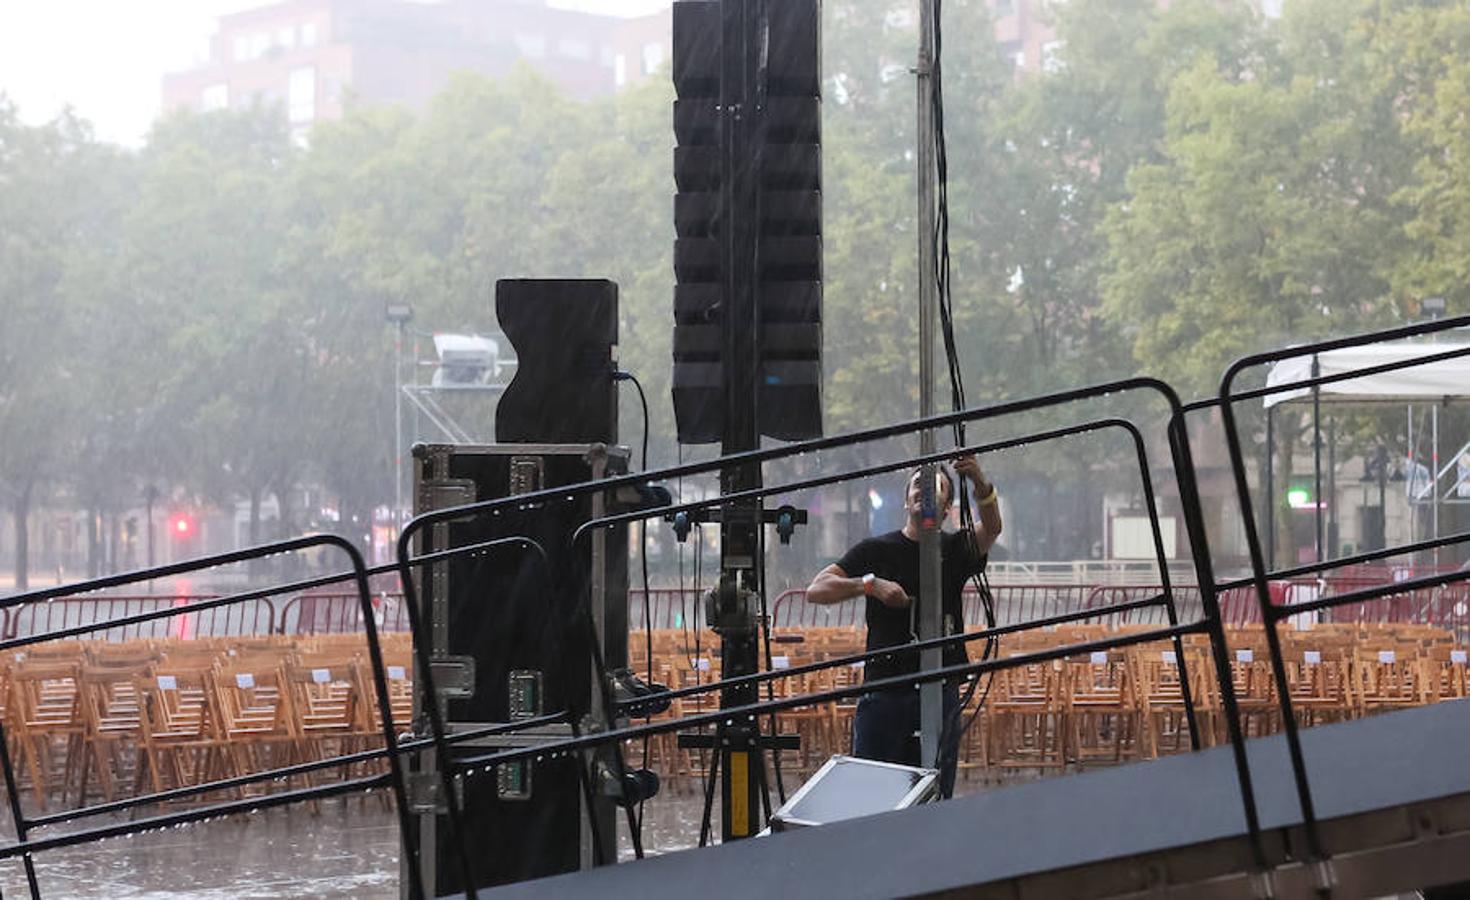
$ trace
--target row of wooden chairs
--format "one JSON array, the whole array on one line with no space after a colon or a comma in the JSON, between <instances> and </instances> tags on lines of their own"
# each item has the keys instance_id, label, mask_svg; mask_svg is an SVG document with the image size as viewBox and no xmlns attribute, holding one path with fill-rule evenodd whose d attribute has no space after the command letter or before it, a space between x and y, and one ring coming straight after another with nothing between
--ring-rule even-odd
<instances>
[{"instance_id":1,"label":"row of wooden chairs","mask_svg":"<svg viewBox=\"0 0 1470 900\"><path fill-rule=\"evenodd\" d=\"M964 715L974 720L960 748L960 768L965 774L999 778L1014 770L1051 771L1149 758L1190 749L1192 743L1178 649L1169 642L1134 646L1001 670L982 678ZM1466 652L1448 631L1420 625L1322 624L1300 630L1284 628L1279 632L1295 718L1305 726L1468 696ZM1281 729L1279 697L1262 627L1247 626L1228 630L1229 670L1246 736L1270 734ZM805 775L834 753L849 752L854 701L847 701L778 714L778 730L802 736L802 750L787 756ZM1229 737L1222 696L1208 642L1200 635L1183 640L1183 674L1187 676L1199 741L1204 747L1220 743ZM777 637L771 660L776 669L861 653L864 633L858 628L826 628ZM718 657L693 655L679 632L654 633L654 679L680 687L719 679ZM1002 656L1015 656L1141 630L1148 626L1076 625L1010 635L998 645ZM773 682L775 696L812 693L861 681L860 666L840 666ZM703 763L668 738L655 741L652 752L670 775L698 775ZM665 715L680 716L714 707L715 696L682 699ZM630 645L630 662L641 672L648 667L643 640ZM971 656L978 659L981 645L973 644Z\"/></svg>"},{"instance_id":2,"label":"row of wooden chairs","mask_svg":"<svg viewBox=\"0 0 1470 900\"><path fill-rule=\"evenodd\" d=\"M382 745L381 715L360 634L303 640L263 639L107 643L53 642L0 658L0 696L5 697L4 722L18 776L28 783L35 806L44 811L55 800L85 804L94 792L107 800L216 781ZM407 640L390 639L383 642L394 722L408 722L412 706L411 668Z\"/></svg>"}]
</instances>

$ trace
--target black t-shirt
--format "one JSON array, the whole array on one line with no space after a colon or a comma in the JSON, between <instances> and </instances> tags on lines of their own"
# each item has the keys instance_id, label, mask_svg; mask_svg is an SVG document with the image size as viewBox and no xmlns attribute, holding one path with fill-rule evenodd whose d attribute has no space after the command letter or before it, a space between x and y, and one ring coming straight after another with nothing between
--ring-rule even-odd
<instances>
[{"instance_id":1,"label":"black t-shirt","mask_svg":"<svg viewBox=\"0 0 1470 900\"><path fill-rule=\"evenodd\" d=\"M863 540L850 549L836 564L849 577L860 577L867 573L899 583L914 601L907 607L899 609L888 606L873 596L866 599L867 649L872 650L909 643L914 639L918 612L920 554L918 542L905 536L901 530ZM965 630L961 595L965 582L973 575L983 571L987 561L985 554L973 555L970 542L962 531L941 535L943 634L956 634ZM913 650L887 659L871 659L865 667L865 681L917 672L919 668L919 653ZM943 659L944 666L959 665L968 661L965 644L956 643L944 647Z\"/></svg>"}]
</instances>

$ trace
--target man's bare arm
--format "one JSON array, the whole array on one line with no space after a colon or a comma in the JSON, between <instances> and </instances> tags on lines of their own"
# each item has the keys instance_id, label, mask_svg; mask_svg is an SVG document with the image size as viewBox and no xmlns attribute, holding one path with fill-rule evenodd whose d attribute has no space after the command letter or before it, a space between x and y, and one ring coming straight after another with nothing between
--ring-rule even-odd
<instances>
[{"instance_id":1,"label":"man's bare arm","mask_svg":"<svg viewBox=\"0 0 1470 900\"><path fill-rule=\"evenodd\" d=\"M955 462L955 470L963 479L971 484L977 511L976 521L973 529L976 546L981 554L988 553L1002 532L1003 526L994 484L986 480L975 455L966 455Z\"/></svg>"},{"instance_id":2,"label":"man's bare arm","mask_svg":"<svg viewBox=\"0 0 1470 900\"><path fill-rule=\"evenodd\" d=\"M851 577L835 563L826 567L815 577L806 590L806 600L821 605L833 604L857 597L865 596L863 577ZM897 608L906 607L910 601L902 586L888 579L874 578L870 589L873 595L886 605Z\"/></svg>"},{"instance_id":3,"label":"man's bare arm","mask_svg":"<svg viewBox=\"0 0 1470 900\"><path fill-rule=\"evenodd\" d=\"M827 566L816 575L806 590L806 598L809 602L825 605L844 601L864 594L862 579L848 576L836 563Z\"/></svg>"}]
</instances>

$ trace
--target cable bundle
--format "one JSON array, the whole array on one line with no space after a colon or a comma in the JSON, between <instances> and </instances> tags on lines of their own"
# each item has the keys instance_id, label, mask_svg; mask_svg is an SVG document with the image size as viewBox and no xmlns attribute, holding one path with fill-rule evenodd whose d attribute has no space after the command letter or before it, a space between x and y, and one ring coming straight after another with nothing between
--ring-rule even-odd
<instances>
[{"instance_id":1,"label":"cable bundle","mask_svg":"<svg viewBox=\"0 0 1470 900\"><path fill-rule=\"evenodd\" d=\"M936 215L932 228L934 270L941 329L950 379L952 405L955 412L966 408L965 392L954 330L952 281L949 224L948 167L942 84L942 1L934 0L934 50L931 68L931 101L935 132ZM960 739L969 730L988 696L994 678L993 673L986 677L986 689L974 711L961 727L960 719L979 685L979 677L972 679L962 699L946 720L939 742L942 753L948 736L958 727ZM971 555L979 555L973 538L974 519L967 496L961 485L957 485L961 523ZM972 579L982 603L987 628L995 628L994 600L984 571ZM998 640L992 637L987 639L981 660L988 660L998 655ZM957 448L966 446L965 423L955 422L954 435Z\"/></svg>"}]
</instances>

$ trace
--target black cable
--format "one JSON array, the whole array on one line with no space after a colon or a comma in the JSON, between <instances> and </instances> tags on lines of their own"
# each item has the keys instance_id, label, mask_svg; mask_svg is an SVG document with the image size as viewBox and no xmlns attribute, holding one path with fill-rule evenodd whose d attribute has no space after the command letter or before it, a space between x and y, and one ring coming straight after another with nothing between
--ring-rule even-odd
<instances>
[{"instance_id":1,"label":"black cable","mask_svg":"<svg viewBox=\"0 0 1470 900\"><path fill-rule=\"evenodd\" d=\"M770 618L766 604L765 551L764 528L758 531L759 554L762 564L758 570L758 596L760 600L760 627L764 648L766 671L773 670L770 628ZM786 801L782 756L782 752L778 744L773 743L771 754L779 802L784 805ZM760 770L767 823L770 817L769 788L765 780L763 759ZM779 738L779 728L776 714L769 716L770 733L773 739ZM766 682L767 700L774 700L774 682Z\"/></svg>"},{"instance_id":2,"label":"black cable","mask_svg":"<svg viewBox=\"0 0 1470 900\"><path fill-rule=\"evenodd\" d=\"M960 410L967 406L954 329L952 263L949 235L950 225L948 179L948 162L943 99L943 67L942 0L934 0L933 40L934 50L931 66L931 105L935 131L934 161L937 186L936 213L933 230L935 278L941 329L949 372L953 409ZM957 757L959 743L988 699L995 673L986 676L986 687L974 712L961 728L960 721L979 684L979 677L971 679L965 694L946 719L939 741L940 764L947 763L952 755ZM961 527L970 557L978 559L979 553L974 538L974 521L962 480L956 479L956 492L959 496ZM983 571L971 577L981 600L987 628L995 628L994 600ZM987 640L981 658L983 662L999 654L998 640L992 637ZM956 446L967 445L963 421L954 425ZM945 749L952 740L954 745L953 751Z\"/></svg>"},{"instance_id":3,"label":"black cable","mask_svg":"<svg viewBox=\"0 0 1470 900\"><path fill-rule=\"evenodd\" d=\"M700 662L704 661L702 646L702 631L700 619L700 596L702 577L702 565L704 536L702 525L695 525L696 542L694 554L695 572L694 586L695 602L693 631L695 636L695 656L693 668L696 688L702 684ZM714 771L708 770L704 749L700 747L697 754L701 778L706 782L704 786L708 794L708 782L713 779ZM714 761L718 761L718 752L712 756ZM699 731L700 736L705 733L702 725Z\"/></svg>"},{"instance_id":4,"label":"black cable","mask_svg":"<svg viewBox=\"0 0 1470 900\"><path fill-rule=\"evenodd\" d=\"M642 519L638 523L639 541L639 552L643 589L643 604L646 658L646 684L654 684L651 592L647 553L647 519ZM614 370L613 375L614 381L629 381L636 389L640 402L643 420L640 465L642 471L648 471L648 452L650 423L649 410L644 389L638 379L631 372ZM642 859L641 839L643 823L644 800L639 800L636 820L630 815L630 824L636 821L636 833L631 835L637 858ZM646 770L650 764L650 738L645 736L642 749L642 768ZM651 722L652 712L645 714L645 722Z\"/></svg>"},{"instance_id":5,"label":"black cable","mask_svg":"<svg viewBox=\"0 0 1470 900\"><path fill-rule=\"evenodd\" d=\"M704 788L704 800L702 812L700 838L699 844L701 848L707 846L711 833L714 788L717 782L720 753L716 752L711 755L711 769L707 776ZM723 726L717 724L716 729L717 739L723 731Z\"/></svg>"}]
</instances>

